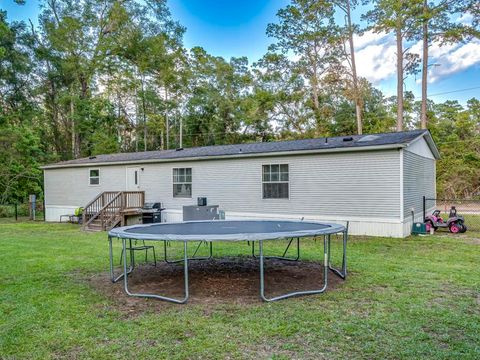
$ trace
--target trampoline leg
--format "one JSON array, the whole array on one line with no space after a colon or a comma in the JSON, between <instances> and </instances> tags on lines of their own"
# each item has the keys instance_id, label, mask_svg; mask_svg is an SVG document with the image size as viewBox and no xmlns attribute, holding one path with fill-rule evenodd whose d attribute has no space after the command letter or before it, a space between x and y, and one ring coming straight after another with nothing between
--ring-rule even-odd
<instances>
[{"instance_id":1,"label":"trampoline leg","mask_svg":"<svg viewBox=\"0 0 480 360\"><path fill-rule=\"evenodd\" d=\"M152 250L153 252L154 264L155 268L157 266L157 262L156 257L155 247L153 247Z\"/></svg>"},{"instance_id":2,"label":"trampoline leg","mask_svg":"<svg viewBox=\"0 0 480 360\"><path fill-rule=\"evenodd\" d=\"M145 252L145 263L149 262L148 261L148 248ZM143 239L142 243L143 241L143 245L145 248L145 242Z\"/></svg>"},{"instance_id":3,"label":"trampoline leg","mask_svg":"<svg viewBox=\"0 0 480 360\"><path fill-rule=\"evenodd\" d=\"M328 281L328 258L329 258L327 242L327 238L328 237L324 236L324 264L323 279L324 285L319 289L313 290L297 291L288 293L270 298L265 297L265 284L264 265L263 244L262 240L259 241L259 248L260 270L260 296L263 301L270 302L288 298L291 297L305 295L310 295L322 293L327 289ZM330 237L330 235L327 236Z\"/></svg>"},{"instance_id":4,"label":"trampoline leg","mask_svg":"<svg viewBox=\"0 0 480 360\"><path fill-rule=\"evenodd\" d=\"M135 253L132 246L132 241L133 240L129 239L130 256L130 258L132 270L135 266L135 255L134 255Z\"/></svg>"},{"instance_id":5,"label":"trampoline leg","mask_svg":"<svg viewBox=\"0 0 480 360\"><path fill-rule=\"evenodd\" d=\"M298 261L300 257L300 241L298 237L296 239L297 250L297 254L296 257L292 258L290 257L286 257L286 255L291 245L295 238L291 238L285 250L284 251L282 256L264 256L264 258L269 259L276 259L290 261ZM253 258L257 258L256 254L255 253L255 243L256 242L252 241L252 256Z\"/></svg>"},{"instance_id":6,"label":"trampoline leg","mask_svg":"<svg viewBox=\"0 0 480 360\"><path fill-rule=\"evenodd\" d=\"M189 295L188 265L187 242L188 241L184 241L184 255L183 259L184 263L184 287L185 295L183 299L172 298L155 294L141 293L132 293L128 288L128 276L126 276L127 272L127 268L126 261L123 262L124 268L124 277L123 275L124 283L124 288L127 295L131 296L147 298L152 298L180 304L186 303L188 299ZM126 252L126 239L122 239L123 248Z\"/></svg>"},{"instance_id":7,"label":"trampoline leg","mask_svg":"<svg viewBox=\"0 0 480 360\"><path fill-rule=\"evenodd\" d=\"M112 244L112 237L110 236L108 237L109 245L109 250L110 270L110 277L112 282L114 283L123 278L124 274L124 273L119 274L121 275L115 276L114 271L113 251ZM128 271L127 275L131 273L133 271L133 267L131 265ZM122 249L122 252L121 259L123 259L123 255L124 253Z\"/></svg>"},{"instance_id":8,"label":"trampoline leg","mask_svg":"<svg viewBox=\"0 0 480 360\"><path fill-rule=\"evenodd\" d=\"M213 256L213 246L211 241L208 245L209 249L209 255L204 257L195 257L195 256L199 249L201 245L205 241L200 241L192 257L188 258L190 260L208 260L212 258ZM169 264L173 264L176 263L184 261L182 260L184 259L172 260L168 260L167 247L167 241L164 241L164 261Z\"/></svg>"},{"instance_id":9,"label":"trampoline leg","mask_svg":"<svg viewBox=\"0 0 480 360\"><path fill-rule=\"evenodd\" d=\"M329 270L330 270L336 275L343 279L346 279L347 275L347 256L346 251L348 236L348 222L346 228L342 233L343 237L342 243L343 243L342 265L341 270L335 268L331 266L330 261L330 239L329 237L328 244L329 251L328 266Z\"/></svg>"},{"instance_id":10,"label":"trampoline leg","mask_svg":"<svg viewBox=\"0 0 480 360\"><path fill-rule=\"evenodd\" d=\"M132 241L133 240L129 239L130 258L130 265L132 269L132 271L135 266L134 254L134 250L132 248ZM124 250L122 249L119 262L121 266L123 260Z\"/></svg>"}]
</instances>

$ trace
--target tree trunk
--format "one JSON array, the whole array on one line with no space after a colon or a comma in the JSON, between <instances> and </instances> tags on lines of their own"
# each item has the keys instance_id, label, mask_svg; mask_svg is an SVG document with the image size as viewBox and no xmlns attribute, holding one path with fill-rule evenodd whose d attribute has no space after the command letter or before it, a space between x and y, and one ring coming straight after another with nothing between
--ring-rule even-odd
<instances>
[{"instance_id":1,"label":"tree trunk","mask_svg":"<svg viewBox=\"0 0 480 360\"><path fill-rule=\"evenodd\" d=\"M397 131L403 131L403 80L404 82L403 73L403 47L402 32L401 25L396 27L397 57L397 127Z\"/></svg>"},{"instance_id":2,"label":"tree trunk","mask_svg":"<svg viewBox=\"0 0 480 360\"><path fill-rule=\"evenodd\" d=\"M183 120L182 116L179 116L179 136L180 148L183 148ZM177 115L178 117L178 113L177 111Z\"/></svg>"},{"instance_id":3,"label":"tree trunk","mask_svg":"<svg viewBox=\"0 0 480 360\"><path fill-rule=\"evenodd\" d=\"M355 53L354 49L353 34L353 28L351 19L351 15L350 0L346 0L346 8L347 22L349 37L349 42L351 61L352 72L354 91L355 104L357 127L357 132L360 136L363 132L362 111L361 104L361 97L359 92L358 83L358 79L356 67Z\"/></svg>"},{"instance_id":4,"label":"tree trunk","mask_svg":"<svg viewBox=\"0 0 480 360\"><path fill-rule=\"evenodd\" d=\"M139 116L138 111L139 113L138 104L138 97L137 84L135 83L134 91L135 103L135 151L137 152L139 151L138 134L138 126L139 120L138 122Z\"/></svg>"},{"instance_id":5,"label":"tree trunk","mask_svg":"<svg viewBox=\"0 0 480 360\"><path fill-rule=\"evenodd\" d=\"M165 90L165 119L166 137L166 148L167 150L170 149L170 138L169 129L168 110L168 103L167 105L168 97L168 93L166 88Z\"/></svg>"},{"instance_id":6,"label":"tree trunk","mask_svg":"<svg viewBox=\"0 0 480 360\"><path fill-rule=\"evenodd\" d=\"M73 92L71 89L70 94L70 108L71 128L71 144L72 158L75 159L77 158L76 153L76 135L75 128L74 109L73 96Z\"/></svg>"},{"instance_id":7,"label":"tree trunk","mask_svg":"<svg viewBox=\"0 0 480 360\"><path fill-rule=\"evenodd\" d=\"M321 136L325 135L326 131L321 114L320 107L319 97L318 84L316 77L314 76L312 80L312 100L314 116L315 116L316 126L317 135Z\"/></svg>"},{"instance_id":8,"label":"tree trunk","mask_svg":"<svg viewBox=\"0 0 480 360\"><path fill-rule=\"evenodd\" d=\"M143 73L141 77L142 95L142 103L143 123L143 129L144 147L144 151L147 151L147 131L146 112L145 95L144 82L144 78Z\"/></svg>"},{"instance_id":9,"label":"tree trunk","mask_svg":"<svg viewBox=\"0 0 480 360\"><path fill-rule=\"evenodd\" d=\"M422 71L422 88L421 117L421 129L427 129L427 91L428 59L428 49L429 45L428 38L428 19L426 18L427 14L428 7L427 0L424 0L423 8L425 17L423 21L423 48Z\"/></svg>"}]
</instances>

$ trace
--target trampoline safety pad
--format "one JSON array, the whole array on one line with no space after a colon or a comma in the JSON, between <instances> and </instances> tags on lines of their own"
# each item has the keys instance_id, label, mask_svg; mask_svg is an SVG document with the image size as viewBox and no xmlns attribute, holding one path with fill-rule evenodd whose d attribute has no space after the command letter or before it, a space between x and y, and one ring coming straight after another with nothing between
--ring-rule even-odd
<instances>
[{"instance_id":1,"label":"trampoline safety pad","mask_svg":"<svg viewBox=\"0 0 480 360\"><path fill-rule=\"evenodd\" d=\"M114 237L141 240L176 241L250 241L284 239L295 237L312 237L327 234L332 234L343 232L346 228L342 225L336 224L301 221L267 221L255 220L221 221L193 221L177 223L169 223L137 225L115 228L110 231L109 235Z\"/></svg>"},{"instance_id":2,"label":"trampoline safety pad","mask_svg":"<svg viewBox=\"0 0 480 360\"><path fill-rule=\"evenodd\" d=\"M342 279L346 279L346 250L348 235L348 226L332 223L323 223L310 221L266 220L217 220L213 221L191 221L175 223L162 223L137 225L115 228L108 232L110 263L110 272L112 283L123 279L125 291L128 295L163 300L178 303L186 303L189 297L188 284L188 261L212 258L212 242L219 241L229 242L240 241L247 241L252 247L252 256L259 259L260 289L260 298L265 301L274 301L294 296L316 294L324 292L328 285L328 274L329 270ZM282 256L274 256L278 259L296 261L300 259L300 238L306 237L323 237L323 254L322 258L324 265L322 288L288 293L271 298L265 297L265 259L274 257L265 255L263 249L263 241L289 239L288 244ZM184 285L185 296L180 299L154 294L134 293L128 289L128 276L135 269L134 252L131 240L154 241L164 242L164 258L167 263L183 262L184 270ZM340 269L335 268L330 264L331 254L331 234L343 234L343 248L342 265ZM112 241L114 238L122 240L122 263L123 271L118 277L114 274ZM167 243L173 241L183 243L183 256L181 260L169 261L167 255ZM202 243L209 243L210 257L194 257ZM291 244L296 244L298 254L294 259L286 256ZM199 242L192 257L188 257L187 250L189 242ZM131 253L129 268L127 268L127 252ZM258 255L255 249L255 243L258 243Z\"/></svg>"}]
</instances>

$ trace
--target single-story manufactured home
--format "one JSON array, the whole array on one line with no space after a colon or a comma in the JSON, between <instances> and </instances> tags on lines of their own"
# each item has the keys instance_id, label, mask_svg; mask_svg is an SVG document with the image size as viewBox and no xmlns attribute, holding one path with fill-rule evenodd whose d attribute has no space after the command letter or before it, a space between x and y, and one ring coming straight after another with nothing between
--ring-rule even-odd
<instances>
[{"instance_id":1,"label":"single-story manufactured home","mask_svg":"<svg viewBox=\"0 0 480 360\"><path fill-rule=\"evenodd\" d=\"M44 166L46 221L58 221L61 215L72 213L78 207L83 207L104 192L143 191L145 202L162 202L164 209L162 222L182 221L182 208L186 205L196 205L198 197L207 197L209 205L219 205L227 219L298 219L302 218L332 222L350 222L350 234L403 237L410 233L413 209L417 221L422 217L422 196L436 197L436 162L440 154L428 130L415 130L401 132L299 140L199 147L182 149L101 155L61 162Z\"/></svg>"}]
</instances>

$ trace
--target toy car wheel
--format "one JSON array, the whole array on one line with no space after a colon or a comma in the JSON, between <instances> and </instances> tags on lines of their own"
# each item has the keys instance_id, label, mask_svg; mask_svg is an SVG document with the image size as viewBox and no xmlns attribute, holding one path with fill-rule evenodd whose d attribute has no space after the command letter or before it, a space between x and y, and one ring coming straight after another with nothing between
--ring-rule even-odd
<instances>
[{"instance_id":1,"label":"toy car wheel","mask_svg":"<svg viewBox=\"0 0 480 360\"><path fill-rule=\"evenodd\" d=\"M450 232L453 233L459 233L461 230L461 225L460 225L456 223L452 223L449 227Z\"/></svg>"},{"instance_id":2,"label":"toy car wheel","mask_svg":"<svg viewBox=\"0 0 480 360\"><path fill-rule=\"evenodd\" d=\"M429 220L425 222L427 234L428 233L430 232L432 228L435 229L435 227L433 225L432 221Z\"/></svg>"},{"instance_id":3,"label":"toy car wheel","mask_svg":"<svg viewBox=\"0 0 480 360\"><path fill-rule=\"evenodd\" d=\"M463 233L465 233L467 230L467 226L464 224L462 224L462 228L460 232Z\"/></svg>"}]
</instances>

